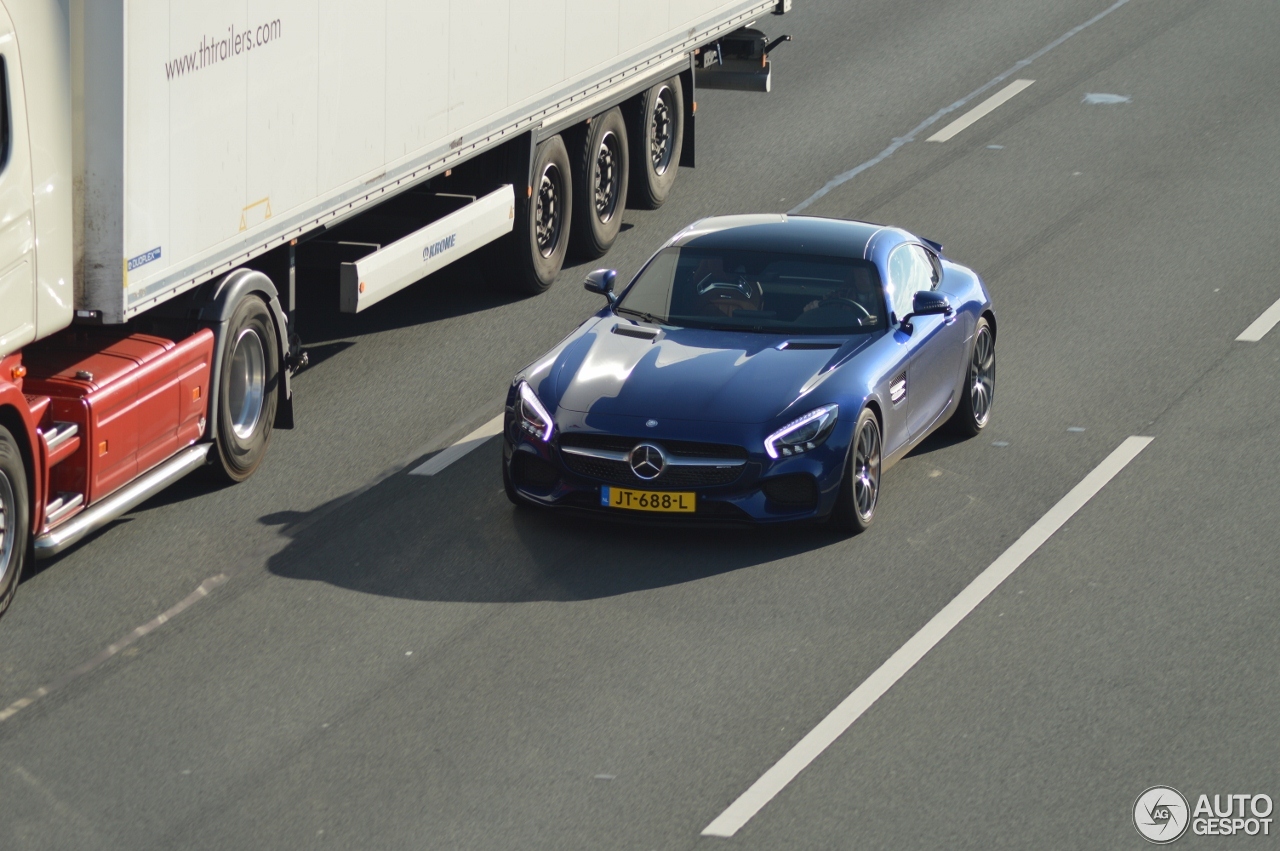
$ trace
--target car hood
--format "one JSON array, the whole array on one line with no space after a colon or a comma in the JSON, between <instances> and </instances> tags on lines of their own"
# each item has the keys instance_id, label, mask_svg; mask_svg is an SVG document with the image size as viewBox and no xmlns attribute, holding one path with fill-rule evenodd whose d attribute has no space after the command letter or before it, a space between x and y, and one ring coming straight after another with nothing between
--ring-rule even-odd
<instances>
[{"instance_id":1,"label":"car hood","mask_svg":"<svg viewBox=\"0 0 1280 851\"><path fill-rule=\"evenodd\" d=\"M559 407L583 413L720 422L757 423L776 418L816 384L821 375L867 343L862 338L815 338L694 329L663 329L654 340L616 333L615 329L648 332L656 329L612 318L600 322L563 348L552 373Z\"/></svg>"}]
</instances>

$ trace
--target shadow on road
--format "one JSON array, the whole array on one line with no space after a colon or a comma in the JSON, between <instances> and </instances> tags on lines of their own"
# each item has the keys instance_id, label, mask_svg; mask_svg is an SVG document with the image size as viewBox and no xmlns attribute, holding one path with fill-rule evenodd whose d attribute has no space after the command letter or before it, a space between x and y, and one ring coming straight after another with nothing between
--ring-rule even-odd
<instances>
[{"instance_id":1,"label":"shadow on road","mask_svg":"<svg viewBox=\"0 0 1280 851\"><path fill-rule=\"evenodd\" d=\"M322 582L360 592L414 600L464 602L572 601L612 596L691 581L780 559L837 542L838 536L822 528L711 529L637 526L512 506L503 495L498 474L497 441L492 441L433 478L399 473L359 496L341 498L308 513L282 512L262 517L263 524L278 526L293 541L268 562L270 571L282 577Z\"/></svg>"},{"instance_id":2,"label":"shadow on road","mask_svg":"<svg viewBox=\"0 0 1280 851\"><path fill-rule=\"evenodd\" d=\"M934 432L930 434L905 457L917 457L926 455L958 445L972 439L958 434L949 427L944 425Z\"/></svg>"}]
</instances>

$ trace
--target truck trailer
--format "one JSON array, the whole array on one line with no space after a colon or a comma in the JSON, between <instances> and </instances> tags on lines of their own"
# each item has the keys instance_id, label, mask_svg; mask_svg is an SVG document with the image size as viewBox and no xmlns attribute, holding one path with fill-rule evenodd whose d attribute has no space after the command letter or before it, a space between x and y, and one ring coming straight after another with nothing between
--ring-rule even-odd
<instances>
[{"instance_id":1,"label":"truck trailer","mask_svg":"<svg viewBox=\"0 0 1280 851\"><path fill-rule=\"evenodd\" d=\"M294 312L313 293L298 258L321 258L337 281L336 310L358 312L474 251L504 285L532 296L553 284L569 251L586 258L605 254L618 234L625 205L654 209L667 198L680 166L694 165L695 86L769 91L773 42L757 28L769 15L789 12L791 0L213 0L0 0L0 614L9 606L28 560L56 555L194 470L207 466L234 483L250 477L265 455L273 429L293 426L291 377L307 363Z\"/></svg>"}]
</instances>

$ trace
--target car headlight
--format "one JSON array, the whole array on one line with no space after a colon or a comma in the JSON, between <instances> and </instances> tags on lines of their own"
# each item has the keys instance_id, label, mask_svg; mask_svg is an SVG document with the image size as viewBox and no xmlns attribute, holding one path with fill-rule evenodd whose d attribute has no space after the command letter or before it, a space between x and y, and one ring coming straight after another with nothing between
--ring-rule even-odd
<instances>
[{"instance_id":1,"label":"car headlight","mask_svg":"<svg viewBox=\"0 0 1280 851\"><path fill-rule=\"evenodd\" d=\"M518 386L518 395L517 406L521 428L530 434L539 437L543 442L547 442L551 439L554 429L553 419L527 382L521 381Z\"/></svg>"},{"instance_id":2,"label":"car headlight","mask_svg":"<svg viewBox=\"0 0 1280 851\"><path fill-rule=\"evenodd\" d=\"M777 458L795 455L813 449L825 441L834 428L838 415L838 405L832 404L814 410L790 423L767 437L764 442L766 451L770 458Z\"/></svg>"}]
</instances>

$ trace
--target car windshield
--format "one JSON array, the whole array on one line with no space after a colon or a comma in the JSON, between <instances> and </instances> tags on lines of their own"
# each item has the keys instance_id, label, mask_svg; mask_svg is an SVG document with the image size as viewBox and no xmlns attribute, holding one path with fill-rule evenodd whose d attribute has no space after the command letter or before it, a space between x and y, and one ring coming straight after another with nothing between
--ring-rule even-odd
<instances>
[{"instance_id":1,"label":"car windshield","mask_svg":"<svg viewBox=\"0 0 1280 851\"><path fill-rule=\"evenodd\" d=\"M879 276L873 263L859 259L797 255L753 250L672 248L661 251L644 269L614 309L618 312L666 325L784 334L841 335L869 333L887 328L887 319Z\"/></svg>"}]
</instances>

